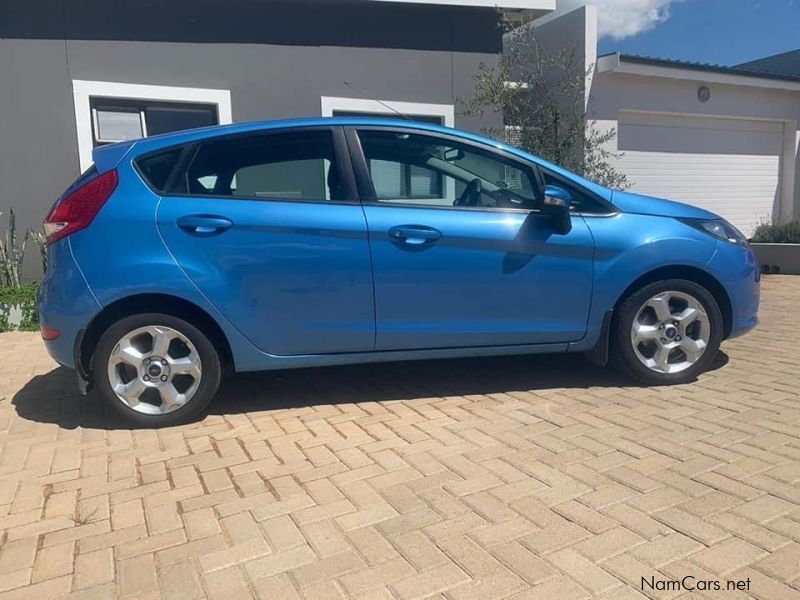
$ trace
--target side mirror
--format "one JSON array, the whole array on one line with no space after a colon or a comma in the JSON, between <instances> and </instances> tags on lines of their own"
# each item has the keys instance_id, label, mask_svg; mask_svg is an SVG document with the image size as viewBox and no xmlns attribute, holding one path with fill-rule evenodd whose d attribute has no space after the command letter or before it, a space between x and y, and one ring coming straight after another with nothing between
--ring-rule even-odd
<instances>
[{"instance_id":1,"label":"side mirror","mask_svg":"<svg viewBox=\"0 0 800 600\"><path fill-rule=\"evenodd\" d=\"M548 185L544 191L544 198L541 205L541 209L542 213L550 217L555 232L562 235L565 235L570 232L572 227L570 214L571 194L566 190L558 186Z\"/></svg>"}]
</instances>

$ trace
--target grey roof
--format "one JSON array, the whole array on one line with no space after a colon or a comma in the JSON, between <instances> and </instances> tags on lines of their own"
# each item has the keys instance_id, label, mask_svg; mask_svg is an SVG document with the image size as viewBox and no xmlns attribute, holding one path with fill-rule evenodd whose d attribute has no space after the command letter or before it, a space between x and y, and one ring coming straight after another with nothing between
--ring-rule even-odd
<instances>
[{"instance_id":1,"label":"grey roof","mask_svg":"<svg viewBox=\"0 0 800 600\"><path fill-rule=\"evenodd\" d=\"M620 60L625 62L690 70L753 77L767 79L800 82L800 74L778 73L754 68L746 65L734 66L727 66L712 64L669 59L655 58L629 54L620 54ZM602 56L610 56L618 53L609 53Z\"/></svg>"},{"instance_id":2,"label":"grey roof","mask_svg":"<svg viewBox=\"0 0 800 600\"><path fill-rule=\"evenodd\" d=\"M737 67L777 74L788 75L800 77L800 49L789 51L740 64Z\"/></svg>"}]
</instances>

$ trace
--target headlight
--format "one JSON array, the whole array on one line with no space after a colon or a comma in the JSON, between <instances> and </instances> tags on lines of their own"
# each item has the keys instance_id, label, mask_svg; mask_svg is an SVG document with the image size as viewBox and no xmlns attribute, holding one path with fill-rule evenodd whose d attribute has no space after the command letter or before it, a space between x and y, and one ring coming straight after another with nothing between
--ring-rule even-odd
<instances>
[{"instance_id":1,"label":"headlight","mask_svg":"<svg viewBox=\"0 0 800 600\"><path fill-rule=\"evenodd\" d=\"M748 239L738 229L723 219L710 220L692 219L678 219L683 222L718 239L744 246L748 246Z\"/></svg>"}]
</instances>

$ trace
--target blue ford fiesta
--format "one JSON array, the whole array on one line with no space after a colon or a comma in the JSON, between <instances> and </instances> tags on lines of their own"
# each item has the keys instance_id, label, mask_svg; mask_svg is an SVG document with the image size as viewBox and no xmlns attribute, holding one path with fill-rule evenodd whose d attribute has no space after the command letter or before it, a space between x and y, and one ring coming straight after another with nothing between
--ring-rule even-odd
<instances>
[{"instance_id":1,"label":"blue ford fiesta","mask_svg":"<svg viewBox=\"0 0 800 600\"><path fill-rule=\"evenodd\" d=\"M214 127L100 147L94 151L94 165L63 194L45 220L51 267L40 287L39 306L43 336L50 354L61 364L76 369L84 388L91 383L116 411L136 424L155 426L181 422L199 415L214 397L223 373L361 362L547 352L582 352L601 365L611 361L647 385L690 382L713 362L721 342L755 327L759 297L759 266L743 235L716 214L688 205L606 189L525 152L473 134L411 121L361 118L327 118Z\"/></svg>"}]
</instances>

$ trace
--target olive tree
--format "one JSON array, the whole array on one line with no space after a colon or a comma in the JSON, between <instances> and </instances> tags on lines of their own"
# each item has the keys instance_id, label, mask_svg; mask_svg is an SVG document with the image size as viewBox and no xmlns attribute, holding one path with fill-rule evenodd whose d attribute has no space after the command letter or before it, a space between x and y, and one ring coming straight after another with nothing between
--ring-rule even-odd
<instances>
[{"instance_id":1,"label":"olive tree","mask_svg":"<svg viewBox=\"0 0 800 600\"><path fill-rule=\"evenodd\" d=\"M588 116L585 89L588 72L576 50L563 50L556 53L545 53L537 41L533 27L525 26L507 32L504 53L496 65L481 64L474 75L475 89L473 96L460 104L464 115L482 116L486 111L501 115L504 124L502 128L487 128L485 134L509 143L582 175L605 186L622 189L628 187L626 176L614 167L614 159L621 155L608 148L616 136L616 129L600 130Z\"/></svg>"}]
</instances>

